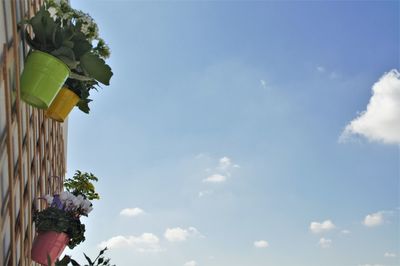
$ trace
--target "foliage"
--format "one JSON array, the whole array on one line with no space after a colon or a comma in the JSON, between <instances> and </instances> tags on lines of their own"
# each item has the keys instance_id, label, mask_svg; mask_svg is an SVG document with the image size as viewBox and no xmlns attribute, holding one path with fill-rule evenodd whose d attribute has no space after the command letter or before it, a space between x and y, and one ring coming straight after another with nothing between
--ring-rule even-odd
<instances>
[{"instance_id":1,"label":"foliage","mask_svg":"<svg viewBox=\"0 0 400 266\"><path fill-rule=\"evenodd\" d=\"M85 112L89 112L88 103L89 90L93 87L93 82L99 82L105 85L109 85L113 73L109 65L106 64L104 60L110 55L109 49L103 39L99 38L97 25L89 15L77 10L71 8L65 0L58 4L51 0L48 0L31 19L22 22L31 27L34 34L32 38L26 27L25 32L25 38L28 44L35 50L39 50L50 54L60 59L71 69L70 78L82 81L78 86L74 87L74 91L81 97L80 108Z\"/></svg>"},{"instance_id":2,"label":"foliage","mask_svg":"<svg viewBox=\"0 0 400 266\"><path fill-rule=\"evenodd\" d=\"M82 195L86 198L90 200L96 199L100 199L100 198L99 194L95 192L95 188L92 182L93 181L98 181L98 178L91 173L86 173L88 172L82 173L81 171L77 170L73 177L68 179L64 182L64 185L67 190L67 191L71 192L75 195Z\"/></svg>"},{"instance_id":3,"label":"foliage","mask_svg":"<svg viewBox=\"0 0 400 266\"><path fill-rule=\"evenodd\" d=\"M90 94L90 90L94 89L97 90L98 82L94 80L83 81L69 78L65 83L65 87L66 86L72 91L80 97L80 99L77 105L77 107L83 112L88 114L90 110L89 105L89 103L93 100L89 99Z\"/></svg>"},{"instance_id":4,"label":"foliage","mask_svg":"<svg viewBox=\"0 0 400 266\"><path fill-rule=\"evenodd\" d=\"M91 44L91 53L84 54L80 59L80 63L76 69L71 73L69 81L65 85L80 97L80 100L77 105L80 110L86 113L89 113L90 109L88 104L92 101L89 97L90 93L90 90L95 89L99 82L108 86L112 73L107 65L103 61L110 56L110 49L103 39L99 37L99 32L98 27L93 18L88 14L73 8L64 0L59 1L47 0L46 3L48 10L54 19L62 25L79 25L80 30ZM83 76L89 76L93 79L90 80L83 78ZM108 73L111 75L104 75L104 73ZM96 66L103 66L101 67L94 67Z\"/></svg>"},{"instance_id":5,"label":"foliage","mask_svg":"<svg viewBox=\"0 0 400 266\"><path fill-rule=\"evenodd\" d=\"M62 232L67 234L70 239L68 244L69 248L73 248L77 245L85 240L84 234L85 230L85 225L80 222L80 220L69 213L63 210L61 210L55 207L50 207L46 209L41 211L35 211L33 217L36 227L37 231L49 231Z\"/></svg>"},{"instance_id":6,"label":"foliage","mask_svg":"<svg viewBox=\"0 0 400 266\"><path fill-rule=\"evenodd\" d=\"M85 225L81 223L79 218L83 215L86 216L91 212L93 208L90 200L95 199L99 199L99 195L95 191L92 181L97 181L98 179L91 173L83 173L78 170L72 178L66 180L64 184L67 190L55 195L46 195L40 199L46 199L49 206L48 208L41 211L35 211L33 215L33 219L36 225L37 231L48 231L63 232L69 235L70 240L68 245L71 249L85 240L84 234L85 230Z\"/></svg>"},{"instance_id":7,"label":"foliage","mask_svg":"<svg viewBox=\"0 0 400 266\"><path fill-rule=\"evenodd\" d=\"M94 260L90 259L84 252L85 259L87 260L88 264L83 265L86 266L111 266L109 258L105 258L104 255L104 254L107 249L108 248L104 248L104 249L100 251L97 257ZM65 255L63 259L55 263L55 266L66 266L70 263L74 266L81 266L81 264L80 264L67 255ZM49 262L49 266L51 265Z\"/></svg>"}]
</instances>

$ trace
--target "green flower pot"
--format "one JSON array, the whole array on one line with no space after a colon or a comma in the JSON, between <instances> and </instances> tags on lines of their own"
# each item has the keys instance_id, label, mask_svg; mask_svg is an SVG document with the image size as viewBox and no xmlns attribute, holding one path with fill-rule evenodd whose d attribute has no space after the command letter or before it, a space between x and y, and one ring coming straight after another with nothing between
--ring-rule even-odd
<instances>
[{"instance_id":1,"label":"green flower pot","mask_svg":"<svg viewBox=\"0 0 400 266\"><path fill-rule=\"evenodd\" d=\"M20 81L21 93L21 98L27 103L41 109L47 109L65 82L69 75L70 71L67 65L57 58L47 53L39 51L34 51L28 55Z\"/></svg>"}]
</instances>

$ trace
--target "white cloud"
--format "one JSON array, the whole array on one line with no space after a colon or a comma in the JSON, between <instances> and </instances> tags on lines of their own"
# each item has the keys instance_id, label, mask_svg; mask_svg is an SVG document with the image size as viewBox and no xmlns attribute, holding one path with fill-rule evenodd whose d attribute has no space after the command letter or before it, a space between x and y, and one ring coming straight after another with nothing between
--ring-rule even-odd
<instances>
[{"instance_id":1,"label":"white cloud","mask_svg":"<svg viewBox=\"0 0 400 266\"><path fill-rule=\"evenodd\" d=\"M123 216L133 217L136 216L143 214L145 212L141 209L136 207L134 208L126 208L122 210L121 209L120 215Z\"/></svg>"},{"instance_id":2,"label":"white cloud","mask_svg":"<svg viewBox=\"0 0 400 266\"><path fill-rule=\"evenodd\" d=\"M201 235L199 231L195 228L194 227L190 227L186 229L180 228L181 227L177 227L175 228L167 228L164 234L164 237L170 242L181 242L187 240L188 237L201 237Z\"/></svg>"},{"instance_id":3,"label":"white cloud","mask_svg":"<svg viewBox=\"0 0 400 266\"><path fill-rule=\"evenodd\" d=\"M317 68L316 68L318 72L323 73L326 71L324 67L322 66L317 66Z\"/></svg>"},{"instance_id":4,"label":"white cloud","mask_svg":"<svg viewBox=\"0 0 400 266\"><path fill-rule=\"evenodd\" d=\"M126 248L132 248L139 252L158 252L162 250L159 244L159 238L155 235L151 233L144 233L139 236L121 236L121 235L113 237L105 241L101 242L98 246L100 248L108 247L109 249Z\"/></svg>"},{"instance_id":5,"label":"white cloud","mask_svg":"<svg viewBox=\"0 0 400 266\"><path fill-rule=\"evenodd\" d=\"M382 224L383 224L384 220L383 214L382 212L378 212L376 213L370 214L366 216L363 222L364 225L368 227L373 227L378 226Z\"/></svg>"},{"instance_id":6,"label":"white cloud","mask_svg":"<svg viewBox=\"0 0 400 266\"><path fill-rule=\"evenodd\" d=\"M400 144L400 73L395 69L385 74L372 86L372 95L365 111L347 125L340 138L339 141L344 141L349 138L352 134L357 135L361 135L372 141L377 141L390 144Z\"/></svg>"},{"instance_id":7,"label":"white cloud","mask_svg":"<svg viewBox=\"0 0 400 266\"><path fill-rule=\"evenodd\" d=\"M319 243L318 241L318 245L322 248L330 248L332 243L332 240L330 239L320 238Z\"/></svg>"},{"instance_id":8,"label":"white cloud","mask_svg":"<svg viewBox=\"0 0 400 266\"><path fill-rule=\"evenodd\" d=\"M254 242L254 247L259 248L265 248L269 247L269 243L267 241L263 240L259 240Z\"/></svg>"},{"instance_id":9,"label":"white cloud","mask_svg":"<svg viewBox=\"0 0 400 266\"><path fill-rule=\"evenodd\" d=\"M321 223L319 222L312 222L310 225L310 230L314 233L320 233L332 230L336 227L331 220L327 220Z\"/></svg>"},{"instance_id":10,"label":"white cloud","mask_svg":"<svg viewBox=\"0 0 400 266\"><path fill-rule=\"evenodd\" d=\"M266 89L267 88L267 84L265 80L261 79L260 81L260 85L261 83L262 88Z\"/></svg>"},{"instance_id":11,"label":"white cloud","mask_svg":"<svg viewBox=\"0 0 400 266\"><path fill-rule=\"evenodd\" d=\"M347 235L351 233L351 231L347 230L342 230L341 232L342 234Z\"/></svg>"},{"instance_id":12,"label":"white cloud","mask_svg":"<svg viewBox=\"0 0 400 266\"><path fill-rule=\"evenodd\" d=\"M203 179L203 182L212 183L218 183L225 182L226 180L226 176L218 174L214 174L207 177L208 178Z\"/></svg>"},{"instance_id":13,"label":"white cloud","mask_svg":"<svg viewBox=\"0 0 400 266\"><path fill-rule=\"evenodd\" d=\"M384 257L393 258L397 257L398 256L394 253L389 252L385 252Z\"/></svg>"},{"instance_id":14,"label":"white cloud","mask_svg":"<svg viewBox=\"0 0 400 266\"><path fill-rule=\"evenodd\" d=\"M192 260L187 262L183 265L186 266L196 266L199 265L195 262L197 261Z\"/></svg>"},{"instance_id":15,"label":"white cloud","mask_svg":"<svg viewBox=\"0 0 400 266\"><path fill-rule=\"evenodd\" d=\"M221 159L220 157L219 164L219 168L223 170L227 170L232 164L231 159L227 157L222 157Z\"/></svg>"},{"instance_id":16,"label":"white cloud","mask_svg":"<svg viewBox=\"0 0 400 266\"><path fill-rule=\"evenodd\" d=\"M219 163L217 169L223 172L229 176L232 169L233 168L239 168L241 167L237 164L234 164L230 158L225 156L219 159Z\"/></svg>"},{"instance_id":17,"label":"white cloud","mask_svg":"<svg viewBox=\"0 0 400 266\"><path fill-rule=\"evenodd\" d=\"M203 182L210 183L220 183L224 182L230 177L231 177L232 173L235 168L240 168L239 164L234 164L230 158L226 156L223 157L222 157L218 160L218 164L213 170L209 168L206 169L206 172L211 174L203 180Z\"/></svg>"},{"instance_id":18,"label":"white cloud","mask_svg":"<svg viewBox=\"0 0 400 266\"><path fill-rule=\"evenodd\" d=\"M211 190L203 190L205 191L201 191L198 193L198 197L200 198L213 193L213 191Z\"/></svg>"},{"instance_id":19,"label":"white cloud","mask_svg":"<svg viewBox=\"0 0 400 266\"><path fill-rule=\"evenodd\" d=\"M361 266L385 266L381 264L361 264L363 265L358 265Z\"/></svg>"}]
</instances>

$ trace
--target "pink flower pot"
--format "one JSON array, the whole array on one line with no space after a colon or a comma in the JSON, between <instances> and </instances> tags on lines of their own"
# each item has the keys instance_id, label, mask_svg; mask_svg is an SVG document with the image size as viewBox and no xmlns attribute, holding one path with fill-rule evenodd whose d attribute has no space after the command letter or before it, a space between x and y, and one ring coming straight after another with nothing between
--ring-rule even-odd
<instances>
[{"instance_id":1,"label":"pink flower pot","mask_svg":"<svg viewBox=\"0 0 400 266\"><path fill-rule=\"evenodd\" d=\"M37 234L33 243L31 253L32 260L43 265L48 265L48 255L51 261L51 265L54 265L54 263L59 257L62 253L69 241L68 235L64 233L60 233L52 231L42 231Z\"/></svg>"}]
</instances>

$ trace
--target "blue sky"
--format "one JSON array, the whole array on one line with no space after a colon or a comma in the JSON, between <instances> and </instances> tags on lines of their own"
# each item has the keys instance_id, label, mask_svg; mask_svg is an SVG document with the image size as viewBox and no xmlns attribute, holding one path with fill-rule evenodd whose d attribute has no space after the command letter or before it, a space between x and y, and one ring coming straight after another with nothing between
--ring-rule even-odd
<instances>
[{"instance_id":1,"label":"blue sky","mask_svg":"<svg viewBox=\"0 0 400 266\"><path fill-rule=\"evenodd\" d=\"M109 256L116 265L159 266L241 266L245 265L308 266L400 266L399 175L400 114L399 107L400 76L394 69L399 69L399 1L351 1L219 2L153 1L149 2L119 1L85 1L71 0L71 6L91 14L99 25L101 35L111 47L112 55L108 62L112 67L114 75L109 86L94 94L90 116L74 110L68 122L68 176L78 169L95 173L100 179L97 186L102 198L86 221L87 228L86 241L70 253L81 259L82 251L94 256L102 243L110 246Z\"/></svg>"}]
</instances>

